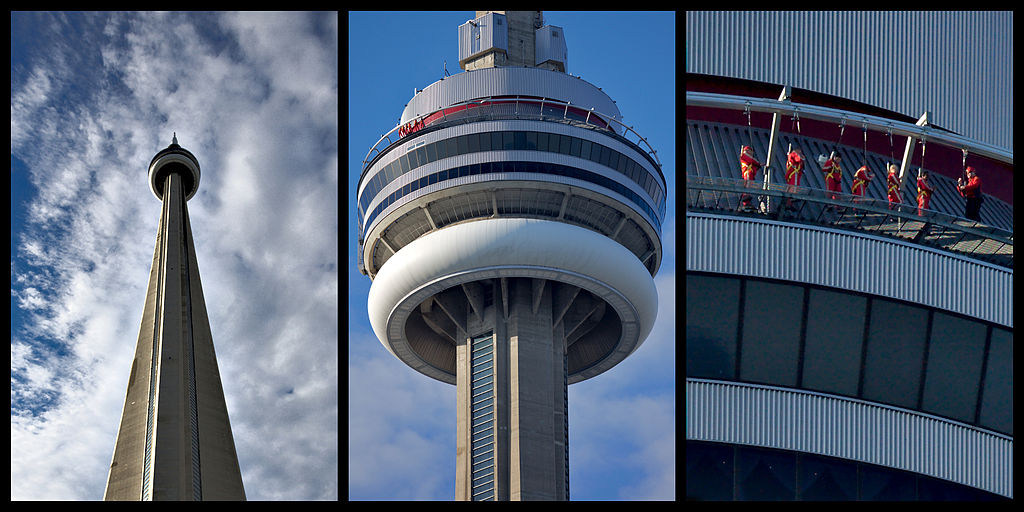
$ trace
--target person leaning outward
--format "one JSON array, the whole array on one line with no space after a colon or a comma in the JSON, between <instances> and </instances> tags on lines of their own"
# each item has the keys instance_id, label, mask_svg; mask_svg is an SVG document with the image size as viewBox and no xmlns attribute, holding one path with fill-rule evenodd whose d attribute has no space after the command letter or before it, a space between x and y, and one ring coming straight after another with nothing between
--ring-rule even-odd
<instances>
[{"instance_id":1,"label":"person leaning outward","mask_svg":"<svg viewBox=\"0 0 1024 512\"><path fill-rule=\"evenodd\" d=\"M805 162L801 150L798 148L791 151L787 157L785 173L786 181L790 188L790 192L792 192L792 187L800 185L800 181ZM787 199L786 204L786 208L793 209L792 199Z\"/></svg>"},{"instance_id":2,"label":"person leaning outward","mask_svg":"<svg viewBox=\"0 0 1024 512\"><path fill-rule=\"evenodd\" d=\"M822 170L825 176L826 188L827 191L842 193L841 185L842 171L840 166L841 160L841 156L836 152L832 157L827 160L822 168ZM836 195L832 194L830 199L836 199Z\"/></svg>"},{"instance_id":3,"label":"person leaning outward","mask_svg":"<svg viewBox=\"0 0 1024 512\"><path fill-rule=\"evenodd\" d=\"M788 185L796 186L800 186L800 180L804 165L804 161L802 152L799 148L791 151L788 155L786 165L786 181Z\"/></svg>"},{"instance_id":4,"label":"person leaning outward","mask_svg":"<svg viewBox=\"0 0 1024 512\"><path fill-rule=\"evenodd\" d=\"M969 180L964 181L963 178L958 178L958 189L961 195L966 198L965 217L980 222L980 208L983 201L981 187L981 181L973 167L969 166L965 169Z\"/></svg>"},{"instance_id":5,"label":"person leaning outward","mask_svg":"<svg viewBox=\"0 0 1024 512\"><path fill-rule=\"evenodd\" d=\"M928 181L928 172L923 170L919 174L917 181L917 200L918 208L917 212L919 216L923 216L924 214L923 210L927 210L929 205L930 197L934 190Z\"/></svg>"},{"instance_id":6,"label":"person leaning outward","mask_svg":"<svg viewBox=\"0 0 1024 512\"><path fill-rule=\"evenodd\" d=\"M865 195L866 187L869 182L874 179L874 175L865 164L855 172L853 179L853 182L851 191L853 195L863 196Z\"/></svg>"},{"instance_id":7,"label":"person leaning outward","mask_svg":"<svg viewBox=\"0 0 1024 512\"><path fill-rule=\"evenodd\" d=\"M900 180L898 174L898 169L895 164L891 164L888 169L887 182L888 199L891 210L894 204L898 204L902 202L900 192Z\"/></svg>"},{"instance_id":8,"label":"person leaning outward","mask_svg":"<svg viewBox=\"0 0 1024 512\"><path fill-rule=\"evenodd\" d=\"M755 181L757 172L762 165L754 156L754 152L750 146L743 146L740 156L740 163L742 176L744 180L751 181ZM742 194L741 199L742 209L747 210L751 209L750 202L752 197L748 194Z\"/></svg>"}]
</instances>

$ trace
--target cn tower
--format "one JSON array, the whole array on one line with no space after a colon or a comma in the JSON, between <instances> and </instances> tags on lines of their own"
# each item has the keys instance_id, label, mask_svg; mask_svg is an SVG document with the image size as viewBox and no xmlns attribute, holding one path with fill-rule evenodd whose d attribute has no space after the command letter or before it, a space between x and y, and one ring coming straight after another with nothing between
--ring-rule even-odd
<instances>
[{"instance_id":1,"label":"cn tower","mask_svg":"<svg viewBox=\"0 0 1024 512\"><path fill-rule=\"evenodd\" d=\"M175 134L170 145L156 154L149 165L149 188L162 204L162 209L142 321L128 382L122 417L116 440L104 496L104 500L161 501L246 500L211 334L186 202L197 192L201 176L198 158L179 145Z\"/></svg>"},{"instance_id":2,"label":"cn tower","mask_svg":"<svg viewBox=\"0 0 1024 512\"><path fill-rule=\"evenodd\" d=\"M597 86L568 73L566 35L559 26L546 25L540 11L476 11L475 18L458 27L459 63L464 72L451 74L417 92L403 110L400 122L368 151L357 188L359 270L373 280L368 297L368 315L376 336L390 353L423 375L457 386L456 500L569 500L568 385L602 374L636 351L652 329L658 308L654 279L662 260L661 224L665 217L666 182L656 154L643 137L624 124L614 101Z\"/></svg>"}]
</instances>

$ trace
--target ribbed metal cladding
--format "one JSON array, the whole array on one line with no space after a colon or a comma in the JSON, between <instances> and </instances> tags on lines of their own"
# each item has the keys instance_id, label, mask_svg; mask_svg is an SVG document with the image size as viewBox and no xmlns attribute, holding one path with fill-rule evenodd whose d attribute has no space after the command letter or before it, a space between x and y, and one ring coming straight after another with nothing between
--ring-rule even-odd
<instances>
[{"instance_id":1,"label":"ribbed metal cladding","mask_svg":"<svg viewBox=\"0 0 1024 512\"><path fill-rule=\"evenodd\" d=\"M430 85L411 99L404 110L400 122L405 123L417 116L431 113L459 102L492 96L523 95L567 101L584 109L594 108L598 112L621 120L622 116L613 100L598 87L578 77L555 71L537 68L498 67L481 69L452 75Z\"/></svg>"},{"instance_id":2,"label":"ribbed metal cladding","mask_svg":"<svg viewBox=\"0 0 1024 512\"><path fill-rule=\"evenodd\" d=\"M1010 437L913 411L818 393L734 382L686 379L686 439L758 446L816 454L864 462L914 472L948 480L1013 498L1013 441Z\"/></svg>"},{"instance_id":3,"label":"ribbed metal cladding","mask_svg":"<svg viewBox=\"0 0 1024 512\"><path fill-rule=\"evenodd\" d=\"M917 117L926 110L934 113L933 123L972 138L1011 150L1013 141L1013 12L854 12L817 11L737 12L686 12L686 72L742 78L793 86L851 99Z\"/></svg>"},{"instance_id":4,"label":"ribbed metal cladding","mask_svg":"<svg viewBox=\"0 0 1024 512\"><path fill-rule=\"evenodd\" d=\"M1013 270L905 242L812 226L688 212L686 216L687 270L759 277L808 283L903 300L966 315L1013 328ZM900 277L894 280L887 269L899 269Z\"/></svg>"}]
</instances>

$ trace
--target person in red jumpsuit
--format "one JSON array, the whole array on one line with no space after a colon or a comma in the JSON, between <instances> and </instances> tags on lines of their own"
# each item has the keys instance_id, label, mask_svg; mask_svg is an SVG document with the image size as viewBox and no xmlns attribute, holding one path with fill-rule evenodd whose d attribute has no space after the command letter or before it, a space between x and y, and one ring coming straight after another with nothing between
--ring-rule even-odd
<instances>
[{"instance_id":1,"label":"person in red jumpsuit","mask_svg":"<svg viewBox=\"0 0 1024 512\"><path fill-rule=\"evenodd\" d=\"M842 171L840 166L841 160L841 156L836 152L832 157L827 160L822 168L825 177L826 191L842 193L841 185ZM832 194L830 199L836 199L836 195Z\"/></svg>"},{"instance_id":2,"label":"person in red jumpsuit","mask_svg":"<svg viewBox=\"0 0 1024 512\"><path fill-rule=\"evenodd\" d=\"M864 196L867 184L874 179L874 175L866 165L864 165L855 172L853 179L851 191L853 195Z\"/></svg>"},{"instance_id":3,"label":"person in red jumpsuit","mask_svg":"<svg viewBox=\"0 0 1024 512\"><path fill-rule=\"evenodd\" d=\"M762 165L754 156L754 152L750 146L743 146L740 156L740 163L742 176L744 180L751 181L755 181L757 172ZM748 211L752 209L750 202L752 197L748 194L741 194L741 209Z\"/></svg>"},{"instance_id":4,"label":"person in red jumpsuit","mask_svg":"<svg viewBox=\"0 0 1024 512\"><path fill-rule=\"evenodd\" d=\"M927 210L929 205L930 197L934 189L928 182L928 175L927 171L922 171L919 175L917 181L917 200L918 208L917 212L919 216L924 216L924 210Z\"/></svg>"},{"instance_id":5,"label":"person in red jumpsuit","mask_svg":"<svg viewBox=\"0 0 1024 512\"><path fill-rule=\"evenodd\" d=\"M790 188L789 192L793 192L792 187L800 185L800 181L805 162L803 156L802 151L798 148L789 152L786 163L785 175L786 181ZM792 199L787 199L786 204L787 209L794 209Z\"/></svg>"},{"instance_id":6,"label":"person in red jumpsuit","mask_svg":"<svg viewBox=\"0 0 1024 512\"><path fill-rule=\"evenodd\" d=\"M893 206L902 202L900 191L900 181L898 173L898 167L894 164L890 164L887 177L887 192L890 209L893 209Z\"/></svg>"},{"instance_id":7,"label":"person in red jumpsuit","mask_svg":"<svg viewBox=\"0 0 1024 512\"><path fill-rule=\"evenodd\" d=\"M958 190L962 196L966 198L965 217L980 222L980 209L982 201L981 181L973 167L968 166L966 170L968 180L964 181L963 178L958 178Z\"/></svg>"},{"instance_id":8,"label":"person in red jumpsuit","mask_svg":"<svg viewBox=\"0 0 1024 512\"><path fill-rule=\"evenodd\" d=\"M786 181L788 185L799 186L801 176L804 166L804 161L802 152L799 148L791 151L788 155L786 165Z\"/></svg>"}]
</instances>

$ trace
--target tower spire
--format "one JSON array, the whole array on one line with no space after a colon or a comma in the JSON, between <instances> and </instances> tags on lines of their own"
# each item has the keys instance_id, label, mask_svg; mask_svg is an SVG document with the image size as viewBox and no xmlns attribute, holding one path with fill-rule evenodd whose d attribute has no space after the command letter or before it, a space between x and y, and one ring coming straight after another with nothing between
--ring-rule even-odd
<instances>
[{"instance_id":1,"label":"tower spire","mask_svg":"<svg viewBox=\"0 0 1024 512\"><path fill-rule=\"evenodd\" d=\"M178 142L176 136L176 132L172 132L173 134L172 141L172 145L178 145Z\"/></svg>"}]
</instances>

